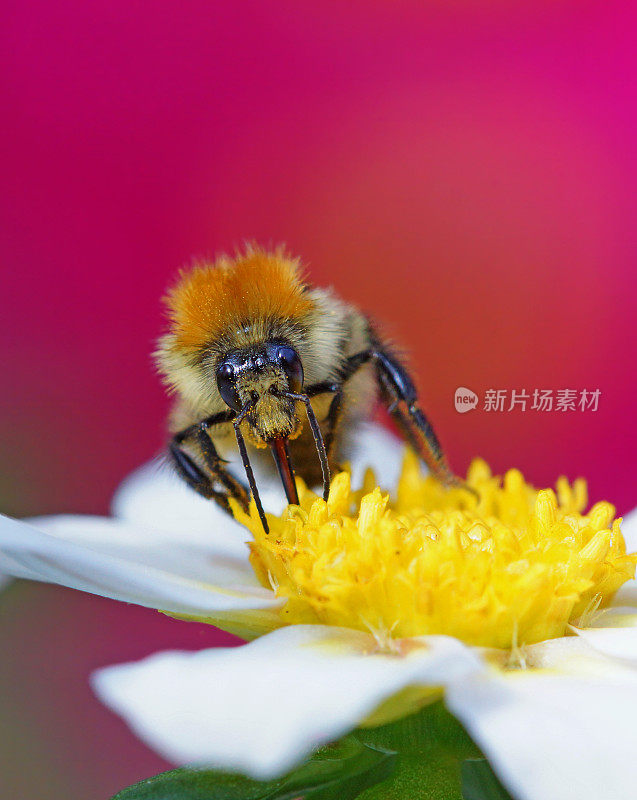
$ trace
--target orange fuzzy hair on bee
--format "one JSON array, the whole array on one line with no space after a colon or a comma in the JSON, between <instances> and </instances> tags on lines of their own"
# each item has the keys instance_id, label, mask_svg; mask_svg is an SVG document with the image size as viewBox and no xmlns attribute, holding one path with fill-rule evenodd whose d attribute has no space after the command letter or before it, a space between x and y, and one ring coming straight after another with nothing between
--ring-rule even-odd
<instances>
[{"instance_id":1,"label":"orange fuzzy hair on bee","mask_svg":"<svg viewBox=\"0 0 637 800\"><path fill-rule=\"evenodd\" d=\"M178 281L165 298L175 343L182 350L198 350L230 329L240 327L247 322L266 322L276 319L300 320L311 308L311 300L305 295L299 260L290 257L282 247L270 252L251 246L235 257L221 256L213 263L197 263L191 268L182 272Z\"/></svg>"}]
</instances>

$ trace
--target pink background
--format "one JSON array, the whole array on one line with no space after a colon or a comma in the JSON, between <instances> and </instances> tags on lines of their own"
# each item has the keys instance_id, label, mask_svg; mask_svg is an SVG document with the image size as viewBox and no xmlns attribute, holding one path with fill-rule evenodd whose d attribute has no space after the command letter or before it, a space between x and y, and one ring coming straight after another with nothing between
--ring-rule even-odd
<instances>
[{"instance_id":1,"label":"pink background","mask_svg":"<svg viewBox=\"0 0 637 800\"><path fill-rule=\"evenodd\" d=\"M148 356L162 326L159 298L178 267L194 254L214 253L250 238L264 243L285 241L308 262L313 282L329 285L388 324L387 329L409 349L427 409L458 471L479 453L499 471L516 464L536 483L551 484L559 473L589 478L592 499L608 498L623 512L637 504L635 484L635 235L637 36L630 2L481 2L166 3L9 0L1 28L1 283L0 505L6 513L106 512L111 493L124 474L162 449L166 402ZM166 766L91 697L86 680L90 668L140 656L160 647L198 647L232 640L204 626L175 622L148 611L52 587L21 584L0 596L0 796L97 800ZM452 404L456 386L474 389L599 388L602 393L597 413L457 413Z\"/></svg>"}]
</instances>

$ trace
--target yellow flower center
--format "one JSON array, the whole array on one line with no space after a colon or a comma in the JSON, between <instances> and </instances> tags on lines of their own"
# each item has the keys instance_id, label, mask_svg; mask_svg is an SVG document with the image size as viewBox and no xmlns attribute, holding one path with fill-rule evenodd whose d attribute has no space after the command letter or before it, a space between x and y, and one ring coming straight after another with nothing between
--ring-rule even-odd
<instances>
[{"instance_id":1,"label":"yellow flower center","mask_svg":"<svg viewBox=\"0 0 637 800\"><path fill-rule=\"evenodd\" d=\"M261 583L288 601L281 610L282 624L316 623L368 630L382 640L430 634L448 634L475 645L508 648L564 635L569 624L591 609L608 602L620 585L635 575L636 556L628 556L613 505L601 501L583 515L587 500L586 483L580 479L572 485L560 477L555 490L538 490L527 484L519 470L508 470L503 480L493 476L485 461L475 460L470 468L466 483L478 492L479 500L464 489L444 489L432 476L423 477L416 456L407 451L394 500L375 487L374 475L368 471L362 490L353 493L347 471L334 476L327 504L299 481L300 506L289 506L280 517L269 516L270 533L265 535L253 506L249 515L236 511L238 518L252 531L251 562Z\"/></svg>"}]
</instances>

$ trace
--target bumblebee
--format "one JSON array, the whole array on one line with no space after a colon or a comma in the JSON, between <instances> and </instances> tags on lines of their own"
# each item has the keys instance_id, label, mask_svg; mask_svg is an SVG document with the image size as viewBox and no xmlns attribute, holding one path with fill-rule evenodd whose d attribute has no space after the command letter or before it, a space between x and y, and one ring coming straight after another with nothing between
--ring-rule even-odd
<instances>
[{"instance_id":1,"label":"bumblebee","mask_svg":"<svg viewBox=\"0 0 637 800\"><path fill-rule=\"evenodd\" d=\"M327 499L331 472L342 457L348 433L370 415L379 397L408 441L445 485L460 483L448 466L435 433L421 409L414 382L399 359L368 317L328 289L314 288L305 281L300 262L281 248L270 251L251 245L234 257L223 256L212 262L200 262L183 271L166 298L170 330L159 340L155 358L160 372L176 399L170 421L169 455L179 475L200 494L230 511L229 497L247 509L251 492L265 531L269 530L250 460L270 449L289 503L298 503L295 472L311 486L323 479L323 498ZM237 446L246 474L249 489L228 471L226 464Z\"/></svg>"}]
</instances>

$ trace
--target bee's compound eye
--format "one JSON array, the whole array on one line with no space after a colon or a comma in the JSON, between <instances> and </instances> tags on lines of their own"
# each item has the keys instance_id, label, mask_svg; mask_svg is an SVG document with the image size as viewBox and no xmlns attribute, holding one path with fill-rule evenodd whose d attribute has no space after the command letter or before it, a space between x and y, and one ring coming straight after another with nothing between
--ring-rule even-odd
<instances>
[{"instance_id":1,"label":"bee's compound eye","mask_svg":"<svg viewBox=\"0 0 637 800\"><path fill-rule=\"evenodd\" d=\"M231 363L226 362L222 362L217 369L216 374L217 387L223 400L229 407L237 411L241 410L241 402L236 387L235 370Z\"/></svg>"},{"instance_id":2,"label":"bee's compound eye","mask_svg":"<svg viewBox=\"0 0 637 800\"><path fill-rule=\"evenodd\" d=\"M277 345L276 356L278 362L284 370L288 378L291 391L295 392L299 392L302 388L304 377L302 364L299 355L293 347L286 345Z\"/></svg>"}]
</instances>

